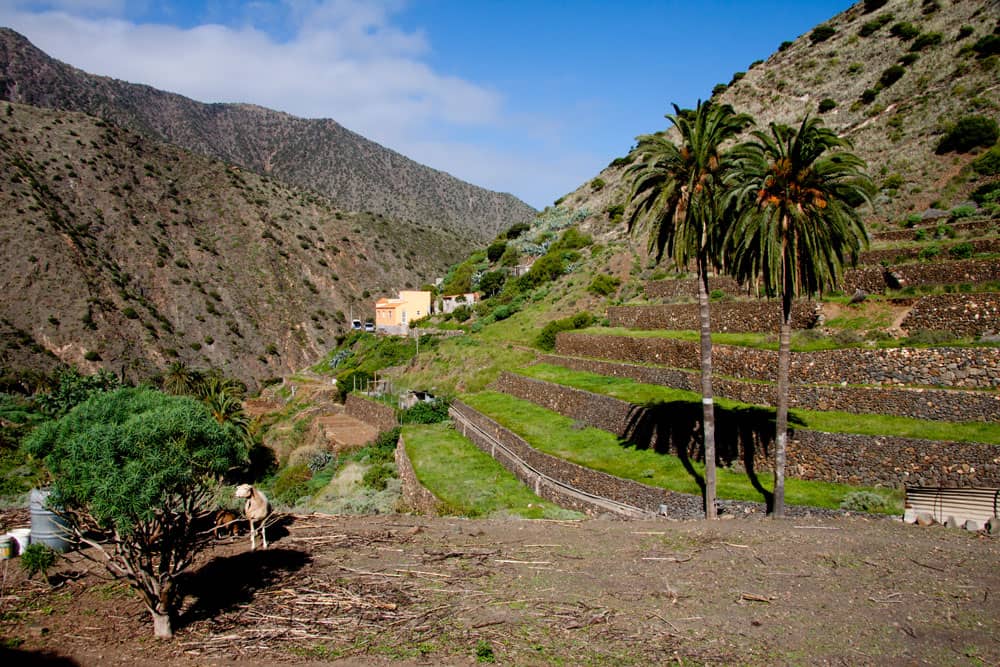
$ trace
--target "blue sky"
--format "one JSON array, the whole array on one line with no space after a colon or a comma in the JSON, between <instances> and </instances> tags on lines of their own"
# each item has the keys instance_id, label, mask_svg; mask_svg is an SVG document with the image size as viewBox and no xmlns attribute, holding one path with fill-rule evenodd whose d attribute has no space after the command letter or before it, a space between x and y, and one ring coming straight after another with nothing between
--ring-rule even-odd
<instances>
[{"instance_id":1,"label":"blue sky","mask_svg":"<svg viewBox=\"0 0 1000 667\"><path fill-rule=\"evenodd\" d=\"M147 84L208 102L250 102L305 117L326 117L418 161L484 187L512 193L539 209L581 184L630 148L636 135L665 128L671 102L688 107L755 60L767 58L782 41L794 39L852 4L844 0L681 1L371 0L138 0L0 0L0 24L17 30L50 55L89 72Z\"/></svg>"}]
</instances>

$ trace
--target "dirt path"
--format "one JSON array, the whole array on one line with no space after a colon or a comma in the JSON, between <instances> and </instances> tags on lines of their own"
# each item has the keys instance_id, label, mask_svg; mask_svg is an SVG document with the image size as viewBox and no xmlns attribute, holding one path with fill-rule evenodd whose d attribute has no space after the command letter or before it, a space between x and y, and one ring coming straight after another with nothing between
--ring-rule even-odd
<instances>
[{"instance_id":1,"label":"dirt path","mask_svg":"<svg viewBox=\"0 0 1000 667\"><path fill-rule=\"evenodd\" d=\"M10 560L1 603L3 641L24 651L48 650L83 664L218 664L239 658L242 664L341 662L345 664L474 664L494 658L499 664L662 664L672 661L718 664L1000 664L1000 540L941 528L920 528L883 520L737 520L713 522L570 522L480 521L391 515L362 517L299 516L274 533L272 549L251 554L243 540L220 544L207 562L185 582L190 594L174 641L154 641L146 613L127 587L101 579L76 556L60 573L76 577L56 589L26 580ZM35 654L0 654L3 665Z\"/></svg>"}]
</instances>

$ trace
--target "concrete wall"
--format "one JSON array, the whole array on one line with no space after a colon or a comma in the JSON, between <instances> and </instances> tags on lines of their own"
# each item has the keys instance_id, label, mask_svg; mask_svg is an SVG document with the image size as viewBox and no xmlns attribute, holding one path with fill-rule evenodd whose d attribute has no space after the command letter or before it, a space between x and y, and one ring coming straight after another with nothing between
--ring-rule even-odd
<instances>
[{"instance_id":1,"label":"concrete wall","mask_svg":"<svg viewBox=\"0 0 1000 667\"><path fill-rule=\"evenodd\" d=\"M884 485L896 487L905 484L962 487L1000 485L1000 445L904 438L835 434L801 430L790 433L786 474L790 477L862 485ZM700 447L700 404L658 406L646 408L605 396L504 372L494 385L495 389L537 404L589 426L608 431L641 447L689 458L704 459ZM716 405L717 461L724 465L736 463L750 472L770 469L773 452L773 425L765 414L750 412L730 414Z\"/></svg>"},{"instance_id":2,"label":"concrete wall","mask_svg":"<svg viewBox=\"0 0 1000 667\"><path fill-rule=\"evenodd\" d=\"M899 385L978 389L1000 389L1000 348L978 347L974 348L853 348L825 351L792 353L791 380L792 384ZM563 355L587 357L688 369L700 369L700 357L697 343L661 338L636 338L625 336L562 332L556 338L556 352ZM713 364L716 375L766 381L776 380L777 351L727 345L714 345Z\"/></svg>"},{"instance_id":3,"label":"concrete wall","mask_svg":"<svg viewBox=\"0 0 1000 667\"><path fill-rule=\"evenodd\" d=\"M396 427L398 423L394 409L390 406L364 397L355 393L350 393L345 402L345 411L347 415L366 423L375 428L380 432L391 430Z\"/></svg>"}]
</instances>

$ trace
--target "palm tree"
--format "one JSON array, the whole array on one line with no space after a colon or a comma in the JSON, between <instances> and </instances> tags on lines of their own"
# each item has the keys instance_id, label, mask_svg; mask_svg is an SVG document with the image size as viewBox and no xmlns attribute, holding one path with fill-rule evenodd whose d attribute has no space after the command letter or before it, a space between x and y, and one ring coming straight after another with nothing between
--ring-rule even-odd
<instances>
[{"instance_id":1,"label":"palm tree","mask_svg":"<svg viewBox=\"0 0 1000 667\"><path fill-rule=\"evenodd\" d=\"M163 390L167 393L173 395L194 395L201 380L201 372L191 369L188 365L183 362L178 361L170 364L164 374L162 382Z\"/></svg>"},{"instance_id":2,"label":"palm tree","mask_svg":"<svg viewBox=\"0 0 1000 667\"><path fill-rule=\"evenodd\" d=\"M738 163L729 180L733 188L730 203L739 213L729 232L726 245L731 249L731 272L741 281L757 281L769 298L780 294L782 313L779 342L773 515L784 516L784 477L788 416L792 298L833 288L839 281L846 261L855 266L860 250L867 246L868 238L857 205L870 201L872 186L864 161L850 152L851 143L807 116L798 129L771 123L769 132L754 131L752 140L733 150Z\"/></svg>"},{"instance_id":3,"label":"palm tree","mask_svg":"<svg viewBox=\"0 0 1000 667\"><path fill-rule=\"evenodd\" d=\"M705 509L707 519L716 517L715 428L712 383L712 358L708 279L710 269L718 269L722 264L721 250L725 224L721 212L725 192L723 178L728 168L728 161L720 146L753 122L749 115L737 113L728 105L723 106L699 101L695 110L682 110L674 104L675 114L666 116L680 134L680 145L674 144L665 132L640 136L636 150L640 161L628 170L631 188L626 218L629 230L638 225L649 226L649 246L659 263L666 253L679 270L685 268L694 259L698 277L703 418L702 429L705 465Z\"/></svg>"}]
</instances>

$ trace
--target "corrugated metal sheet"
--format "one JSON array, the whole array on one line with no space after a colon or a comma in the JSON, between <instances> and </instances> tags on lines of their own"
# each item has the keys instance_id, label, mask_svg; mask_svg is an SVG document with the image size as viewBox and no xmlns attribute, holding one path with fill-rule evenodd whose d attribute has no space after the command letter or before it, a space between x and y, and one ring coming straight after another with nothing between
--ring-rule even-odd
<instances>
[{"instance_id":1,"label":"corrugated metal sheet","mask_svg":"<svg viewBox=\"0 0 1000 667\"><path fill-rule=\"evenodd\" d=\"M906 511L905 520L914 521L917 514L925 513L931 515L938 523L944 523L952 516L960 525L971 520L981 529L987 520L1000 515L1000 488L952 488L930 487L908 487L906 489Z\"/></svg>"}]
</instances>

